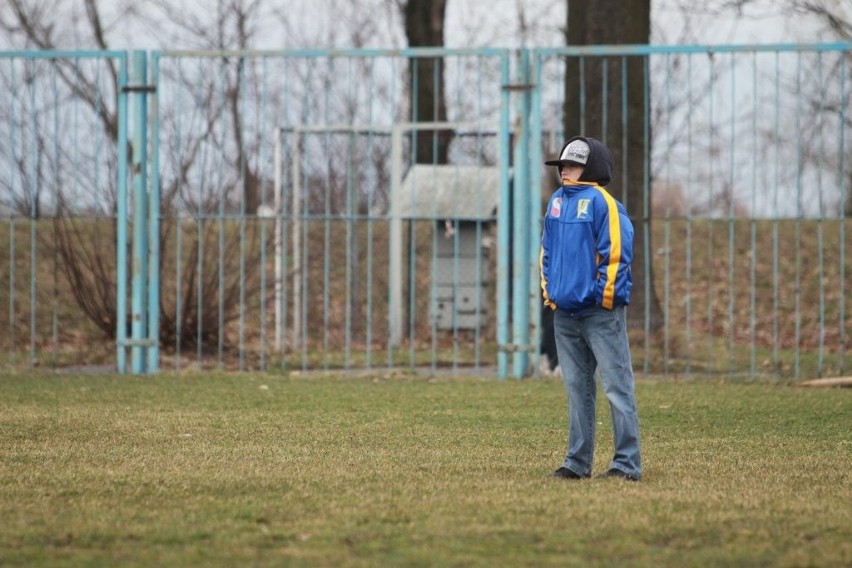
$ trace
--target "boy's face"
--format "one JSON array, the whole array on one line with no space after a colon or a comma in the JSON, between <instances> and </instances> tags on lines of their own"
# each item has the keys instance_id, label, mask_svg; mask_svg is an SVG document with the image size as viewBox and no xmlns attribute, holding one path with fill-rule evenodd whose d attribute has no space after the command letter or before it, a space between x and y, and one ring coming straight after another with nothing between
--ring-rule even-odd
<instances>
[{"instance_id":1,"label":"boy's face","mask_svg":"<svg viewBox=\"0 0 852 568\"><path fill-rule=\"evenodd\" d=\"M569 164L560 165L559 168L560 177L563 183L567 181L578 181L584 169L584 166L573 163L567 163Z\"/></svg>"}]
</instances>

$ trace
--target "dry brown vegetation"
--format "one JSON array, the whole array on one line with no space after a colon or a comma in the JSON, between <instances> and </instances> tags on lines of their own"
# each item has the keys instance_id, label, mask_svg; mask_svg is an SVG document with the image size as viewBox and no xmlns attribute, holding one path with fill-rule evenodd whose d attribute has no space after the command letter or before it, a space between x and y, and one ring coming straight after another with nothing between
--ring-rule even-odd
<instances>
[{"instance_id":1,"label":"dry brown vegetation","mask_svg":"<svg viewBox=\"0 0 852 568\"><path fill-rule=\"evenodd\" d=\"M652 236L656 292L665 312L665 327L646 337L641 314L632 312L634 364L643 371L748 373L754 364L758 373L776 376L831 376L848 370L852 340L850 309L852 230L847 221L672 220L654 222ZM179 248L173 226L163 252L162 318L165 323L163 358L172 366L179 355L181 364L264 366L363 366L369 353L372 365L387 366L388 230L387 221L325 221L320 218L304 225L302 254L307 271L303 284L307 344L283 354L274 353L274 222L249 220L242 229L238 221L211 222L204 226L201 271L202 348L194 341L199 322L184 313L198 307L198 227L195 222L184 223ZM5 364L53 367L110 363L114 353L112 328L96 325L82 310L54 252L51 221L17 220L0 228L0 271L5 277L0 290L0 326ZM405 312L414 305L414 320L406 316L404 341L393 362L469 363L478 338L482 365L491 365L496 352L495 309L478 335L468 329L454 333L433 330L429 319L430 273L435 238L431 222L418 222L404 240ZM287 248L285 296L292 293L292 250ZM104 288L102 283L82 283L89 295L114 290L114 281ZM292 328L293 301L287 304L285 333ZM179 344L174 322L182 321L183 334ZM89 231L108 221L89 221ZM115 247L104 245L103 250L113 256ZM496 288L492 280L487 293L493 297ZM177 297L184 319L177 318ZM227 244L220 254L219 237ZM494 249L485 249L493 263ZM220 305L220 281L225 302ZM292 227L285 226L286 241Z\"/></svg>"}]
</instances>

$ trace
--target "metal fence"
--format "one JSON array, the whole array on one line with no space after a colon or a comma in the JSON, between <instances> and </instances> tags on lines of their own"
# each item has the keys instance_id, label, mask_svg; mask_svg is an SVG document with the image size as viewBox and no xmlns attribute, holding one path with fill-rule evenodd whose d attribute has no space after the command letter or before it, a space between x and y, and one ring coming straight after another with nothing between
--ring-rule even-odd
<instances>
[{"instance_id":1,"label":"metal fence","mask_svg":"<svg viewBox=\"0 0 852 568\"><path fill-rule=\"evenodd\" d=\"M3 93L0 103L0 199L0 274L4 280L0 290L3 368L59 368L71 365L114 365L117 303L116 259L122 250L118 243L128 235L119 233L115 220L119 208L118 197L127 193L127 160L117 151L118 141L128 138L126 97L119 91L127 82L128 60L125 52L0 52L0 81Z\"/></svg>"},{"instance_id":2,"label":"metal fence","mask_svg":"<svg viewBox=\"0 0 852 568\"><path fill-rule=\"evenodd\" d=\"M416 369L516 376L537 374L541 334L537 252L543 203L557 182L541 164L575 131L599 137L614 149L619 162L610 191L627 204L641 247L630 317L634 365L644 373L769 377L786 380L847 374L850 326L846 313L850 271L848 263L850 44L805 46L631 46L520 50L487 49L337 50L270 52L0 52L0 79L5 85L0 120L0 271L5 281L0 290L3 368L115 369L137 373L189 368L260 370ZM437 94L429 116L418 116L418 98Z\"/></svg>"}]
</instances>

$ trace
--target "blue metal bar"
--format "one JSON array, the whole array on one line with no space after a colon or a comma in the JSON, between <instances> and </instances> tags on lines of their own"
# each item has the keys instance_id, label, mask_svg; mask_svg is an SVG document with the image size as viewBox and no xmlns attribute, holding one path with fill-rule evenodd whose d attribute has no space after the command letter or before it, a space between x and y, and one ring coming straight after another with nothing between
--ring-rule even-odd
<instances>
[{"instance_id":1,"label":"blue metal bar","mask_svg":"<svg viewBox=\"0 0 852 568\"><path fill-rule=\"evenodd\" d=\"M749 375L750 380L754 380L756 376L756 290L757 284L756 273L758 252L757 247L756 213L757 205L757 152L753 150L751 168L752 172L751 187L750 243L750 249L751 253L749 271L750 292L749 305L750 358ZM752 53L752 99L755 110L752 114L752 141L756 149L758 140L757 117L758 72L758 53Z\"/></svg>"},{"instance_id":2,"label":"blue metal bar","mask_svg":"<svg viewBox=\"0 0 852 568\"><path fill-rule=\"evenodd\" d=\"M127 373L127 353L124 344L127 338L127 263L128 213L127 187L128 173L127 147L128 141L128 95L125 89L128 83L128 57L124 53L119 59L118 110L117 171L117 201L116 222L117 226L116 265L116 363L117 371L122 374Z\"/></svg>"},{"instance_id":3,"label":"blue metal bar","mask_svg":"<svg viewBox=\"0 0 852 568\"><path fill-rule=\"evenodd\" d=\"M30 151L26 154L29 165L29 186L28 190L30 221L30 350L30 360L29 365L31 369L35 367L36 355L36 323L37 301L36 273L37 263L37 215L40 202L40 196L38 192L36 162L39 152L37 145L38 131L35 93L36 89L36 82L32 80L29 84L32 134ZM34 77L38 74L34 68L30 70L29 75Z\"/></svg>"},{"instance_id":4,"label":"blue metal bar","mask_svg":"<svg viewBox=\"0 0 852 568\"><path fill-rule=\"evenodd\" d=\"M515 349L513 356L513 373L516 378L522 378L527 371L529 358L528 348L529 342L529 298L531 278L529 256L530 249L529 238L529 195L531 184L528 174L530 97L527 89L518 94L517 105L518 118L521 126L515 146L513 208L512 226L513 238L512 304L513 342ZM529 84L529 52L525 50L518 54L517 82L522 85Z\"/></svg>"},{"instance_id":5,"label":"blue metal bar","mask_svg":"<svg viewBox=\"0 0 852 568\"><path fill-rule=\"evenodd\" d=\"M352 363L351 358L353 303L352 283L354 276L353 260L354 246L354 229L352 220L348 219L345 223L345 249L347 253L345 261L344 344L344 368L349 369ZM353 176L353 171L356 166L356 162L353 158L356 150L355 133L350 133L349 137L345 187L345 205L347 214L351 215L355 208L354 195L355 190ZM350 99L352 94L352 73L350 60L349 73Z\"/></svg>"},{"instance_id":6,"label":"blue metal bar","mask_svg":"<svg viewBox=\"0 0 852 568\"><path fill-rule=\"evenodd\" d=\"M776 370L780 368L779 341L779 320L778 316L779 298L779 245L778 200L780 185L780 145L775 144L774 169L773 232L773 365ZM780 54L776 51L775 58L774 75L775 79L774 90L774 105L775 113L774 117L775 133L775 139L780 141Z\"/></svg>"},{"instance_id":7,"label":"blue metal bar","mask_svg":"<svg viewBox=\"0 0 852 568\"><path fill-rule=\"evenodd\" d=\"M217 310L217 367L220 369L224 368L225 304L225 242L225 205L228 198L226 191L226 174L224 173L226 161L224 154L225 149L218 149L220 154L218 158L217 179L218 197L217 195L218 209L217 229L218 227L217 286L218 301ZM221 108L226 109L228 104L227 82L223 79L219 84L219 92ZM228 71L226 68L227 62L222 62L219 71L222 75L226 75ZM224 131L226 127L222 121L218 121L222 129L221 137L225 139Z\"/></svg>"},{"instance_id":8,"label":"blue metal bar","mask_svg":"<svg viewBox=\"0 0 852 568\"><path fill-rule=\"evenodd\" d=\"M135 114L133 154L134 195L133 218L133 256L131 337L137 343L147 337L147 310L146 306L147 296L148 231L147 166L147 94L141 91L134 94ZM145 85L147 80L147 60L145 51L134 51L133 56L133 77L136 85ZM131 366L133 374L143 374L146 369L145 348L138 343L131 348Z\"/></svg>"},{"instance_id":9,"label":"blue metal bar","mask_svg":"<svg viewBox=\"0 0 852 568\"><path fill-rule=\"evenodd\" d=\"M349 370L351 363L352 326L353 316L353 302L352 283L354 275L353 261L354 245L355 244L353 222L348 219L345 223L345 247L346 252L345 267L345 294L344 349L344 368ZM356 149L356 133L350 132L348 137L346 178L345 183L345 204L347 215L351 215L355 209L353 171L357 165L354 156ZM352 59L349 59L347 67L347 84L349 101L354 99Z\"/></svg>"},{"instance_id":10,"label":"blue metal bar","mask_svg":"<svg viewBox=\"0 0 852 568\"><path fill-rule=\"evenodd\" d=\"M498 238L497 255L497 340L498 348L497 359L498 379L506 380L508 373L509 322L509 298L510 288L509 265L510 237L510 208L511 198L509 178L510 154L510 92L507 88L509 84L509 57L504 53L501 59L501 84L503 88L500 97L499 157L500 173L500 202L497 227Z\"/></svg>"},{"instance_id":11,"label":"blue metal bar","mask_svg":"<svg viewBox=\"0 0 852 568\"><path fill-rule=\"evenodd\" d=\"M120 61L126 57L126 52L118 50L25 50L19 51L15 50L0 50L0 59L20 59L25 60L48 59L52 60L61 59L116 59Z\"/></svg>"},{"instance_id":12,"label":"blue metal bar","mask_svg":"<svg viewBox=\"0 0 852 568\"><path fill-rule=\"evenodd\" d=\"M149 214L148 245L149 250L148 269L148 338L150 345L147 349L147 372L151 374L157 373L159 369L160 313L160 291L161 287L160 274L160 244L161 240L160 221L161 217L160 196L159 129L160 125L159 102L159 94L155 94L151 99L152 131L152 150L148 216ZM152 70L151 79L155 89L159 84L159 58L155 55L151 60Z\"/></svg>"},{"instance_id":13,"label":"blue metal bar","mask_svg":"<svg viewBox=\"0 0 852 568\"><path fill-rule=\"evenodd\" d=\"M203 302L204 294L203 285L205 242L205 236L204 217L202 217L202 206L205 200L203 192L206 186L208 173L207 163L208 159L209 145L205 144L202 153L202 164L198 195L196 203L196 226L197 234L196 253L197 257L196 264L196 350L198 369L202 368L203 361L202 357L203 351ZM203 74L201 67L199 62L199 73Z\"/></svg>"},{"instance_id":14,"label":"blue metal bar","mask_svg":"<svg viewBox=\"0 0 852 568\"><path fill-rule=\"evenodd\" d=\"M225 260L225 230L224 215L218 219L217 226L218 230L217 283L218 302L217 311L217 368L221 369L224 368L224 324L225 320L224 316L225 304L224 300L225 292L225 272L224 268ZM226 198L224 194L224 185L219 185L222 190L219 199L219 205L220 211L224 209L224 205ZM225 160L220 156L220 164Z\"/></svg>"},{"instance_id":15,"label":"blue metal bar","mask_svg":"<svg viewBox=\"0 0 852 568\"><path fill-rule=\"evenodd\" d=\"M436 219L431 222L432 228L431 232L430 275L429 300L430 306L435 306L437 302L436 283L439 279L438 266L438 248L439 244L438 235L440 229L438 225L439 221ZM430 366L433 376L437 371L437 343L438 337L437 318L432 317L429 324L430 330ZM457 279L456 264L455 260L458 252L454 240L453 250L454 248L453 276L450 280L451 284L450 299L452 310L450 327L454 328L456 324L455 315L458 308L457 301L458 289L456 285ZM432 217L437 217L437 202L432 199ZM432 154L434 166L437 156L437 147L433 145ZM412 272L416 264L413 253L412 256ZM429 119L434 120L434 116Z\"/></svg>"},{"instance_id":16,"label":"blue metal bar","mask_svg":"<svg viewBox=\"0 0 852 568\"><path fill-rule=\"evenodd\" d=\"M222 370L225 366L225 229L225 204L228 200L227 191L228 187L224 149L217 149L213 152L218 152L217 161L215 192L218 188L216 199L218 215L216 226L218 230L217 235L216 280L218 301L216 303L216 342L216 367ZM219 91L220 102L222 110L228 108L228 86L226 81L221 81ZM227 73L227 62L222 61L219 70L223 74ZM227 126L223 122L219 122L222 130L221 137L225 137L224 131ZM236 124L230 125L236 129ZM202 314L199 310L199 319ZM237 191L241 190L238 186Z\"/></svg>"},{"instance_id":17,"label":"blue metal bar","mask_svg":"<svg viewBox=\"0 0 852 568\"><path fill-rule=\"evenodd\" d=\"M650 65L649 58L644 58L643 63L643 111L646 118L643 122L643 153L645 158L643 162L643 231L644 235L643 246L644 266L645 316L646 331L645 338L645 354L643 368L645 373L649 371L650 349L650 309L652 294L650 276L652 272L650 243L651 239L650 232L650 150L651 146L650 129L650 120L646 117L650 117L650 89L649 85Z\"/></svg>"},{"instance_id":18,"label":"blue metal bar","mask_svg":"<svg viewBox=\"0 0 852 568\"><path fill-rule=\"evenodd\" d=\"M474 347L475 369L477 373L480 371L482 355L481 345L482 339L482 315L481 302L477 301L475 307L475 314L477 323L474 333ZM476 224L476 274L475 281L478 287L482 288L484 275L481 269L483 257L482 245L483 223L479 219ZM475 118L478 123L483 119L483 83L481 79L483 75L483 57L478 57L477 62L477 79L475 83L477 87L477 101ZM476 143L476 164L481 167L483 155L483 140L481 132L477 132ZM482 186L477 190L477 213L481 215L483 211L482 196Z\"/></svg>"},{"instance_id":19,"label":"blue metal bar","mask_svg":"<svg viewBox=\"0 0 852 568\"><path fill-rule=\"evenodd\" d=\"M848 66L844 64L841 68L840 77L840 114L838 138L839 178L840 198L839 221L839 277L838 290L846 290L846 268L845 229L846 225L845 214L847 210L849 194L848 177L846 168L847 160L845 143L846 139L847 109L850 98L846 91L847 71ZM846 303L845 294L839 294L839 323L839 346L838 361L839 373L842 377L845 373L846 320L845 313Z\"/></svg>"},{"instance_id":20,"label":"blue metal bar","mask_svg":"<svg viewBox=\"0 0 852 568\"><path fill-rule=\"evenodd\" d=\"M686 245L685 280L686 284L685 305L685 337L684 346L686 359L685 368L685 374L691 373L692 345L692 248L692 201L688 198L685 203L686 229ZM694 103L693 98L689 96L687 106L687 159L688 171L686 179L686 192L690 197L693 193L693 173L695 169L693 165L693 124L692 120L694 109ZM693 77L693 57L687 55L687 92L692 93Z\"/></svg>"},{"instance_id":21,"label":"blue metal bar","mask_svg":"<svg viewBox=\"0 0 852 568\"><path fill-rule=\"evenodd\" d=\"M57 68L53 66L51 76L51 85L54 95L52 112L54 120L53 152L54 174L57 180L60 176L60 142L62 138L60 124L60 92L57 80ZM53 246L53 284L51 314L51 368L56 369L58 342L58 309L59 297L58 284L58 247ZM55 197L59 197L59 188Z\"/></svg>"},{"instance_id":22,"label":"blue metal bar","mask_svg":"<svg viewBox=\"0 0 852 568\"><path fill-rule=\"evenodd\" d=\"M16 225L15 217L10 218L9 259L9 328L8 332L9 344L9 364L13 365L16 359L15 336L15 312L16 300L15 295L16 289L15 285L16 277L15 271L16 261ZM17 131L16 98L12 96L10 104L9 137L10 141L9 160L8 168L10 172L14 171L17 163ZM12 85L17 84L15 61L10 59L10 78ZM15 176L10 182L10 188L14 194L15 184Z\"/></svg>"},{"instance_id":23,"label":"blue metal bar","mask_svg":"<svg viewBox=\"0 0 852 568\"><path fill-rule=\"evenodd\" d=\"M73 129L72 146L74 149L75 157L79 157L79 138L78 133L80 129L79 126L80 122L79 117L80 103L79 98L75 98L73 104ZM75 58L74 62L75 88L79 89L80 85L80 75L79 60ZM72 201L76 203L79 193L79 177L74 175L72 195ZM120 139L115 146L120 149ZM119 90L123 89L123 85L119 85Z\"/></svg>"},{"instance_id":24,"label":"blue metal bar","mask_svg":"<svg viewBox=\"0 0 852 568\"><path fill-rule=\"evenodd\" d=\"M740 52L812 52L845 51L852 50L852 42L830 42L813 44L736 44L716 45L710 44L670 45L595 45L539 48L539 52L546 57L557 56L576 57L625 55L632 56L644 56L671 53L708 55L709 54Z\"/></svg>"},{"instance_id":25,"label":"blue metal bar","mask_svg":"<svg viewBox=\"0 0 852 568\"><path fill-rule=\"evenodd\" d=\"M452 366L453 372L457 372L458 366L460 336L459 329L459 321L458 314L461 307L459 299L460 294L454 290L453 296L454 300L453 319L452 323L453 345L453 359ZM460 276L461 260L459 256L460 251L459 247L461 235L460 230L461 226L457 223L453 241L454 254L453 257L453 282L456 289L460 284ZM456 73L456 80L455 90L456 98L456 103L461 107L462 93L461 73ZM453 216L458 217L459 198L454 199L455 215ZM474 277L474 285L479 286L480 282L479 278ZM475 274L479 272L478 264L474 270ZM477 200L480 191L481 187L477 187ZM476 248L478 252L480 241L477 241ZM434 121L440 120L440 116L435 116ZM432 280L433 288L436 280ZM474 256L479 256L476 251ZM456 173L458 179L458 171Z\"/></svg>"},{"instance_id":26,"label":"blue metal bar","mask_svg":"<svg viewBox=\"0 0 852 568\"><path fill-rule=\"evenodd\" d=\"M326 218L323 224L323 326L322 334L323 356L323 367L326 371L329 367L330 281L331 228L329 220L331 213L331 170L326 166L324 178L324 211ZM331 103L331 94L330 89L325 89L323 98L324 112L324 120L326 124L330 123ZM334 77L334 59L330 57L327 61L327 77ZM330 148L331 133L326 132L325 137L325 147Z\"/></svg>"},{"instance_id":27,"label":"blue metal bar","mask_svg":"<svg viewBox=\"0 0 852 568\"><path fill-rule=\"evenodd\" d=\"M286 183L291 179L289 170L290 160L281 159L280 170L280 195L276 196L277 214L281 227L277 227L275 237L281 251L276 251L276 258L278 269L276 276L276 287L280 289L280 294L279 298L281 314L279 323L280 327L276 331L276 336L281 338L279 355L281 368L285 369L290 365L286 354L289 350L286 342L287 334L283 331L287 328L288 314L288 305L289 279L287 275L289 263L288 246L286 238L289 228L288 219L295 221L297 211L292 210L290 215L285 215L287 197L293 197L285 192L285 187L290 187L291 195L294 190L292 183ZM281 88L287 101L291 100L287 95L290 87L288 81L288 60L283 61L282 84ZM286 104L284 110L283 124L290 124L290 104ZM278 137L281 141L282 149L286 143L279 130Z\"/></svg>"},{"instance_id":28,"label":"blue metal bar","mask_svg":"<svg viewBox=\"0 0 852 568\"><path fill-rule=\"evenodd\" d=\"M246 205L248 184L247 179L247 164L248 160L245 139L245 121L241 120L239 124L239 140L243 146L240 150L241 159L238 166L240 183L239 190L239 205L240 209L239 230L239 247L240 251L239 272L239 321L238 338L239 370L245 370L245 344L246 278ZM240 82L237 86L239 95L240 113L243 117L247 116L246 109L246 73L239 73ZM238 65L243 66L246 58L242 57Z\"/></svg>"},{"instance_id":29,"label":"blue metal bar","mask_svg":"<svg viewBox=\"0 0 852 568\"><path fill-rule=\"evenodd\" d=\"M416 48L368 49L361 48L339 49L300 49L264 50L164 50L160 52L163 56L174 57L213 58L233 58L250 56L257 57L302 59L350 58L402 58L415 60L453 56L478 56L501 57L507 52L506 48L498 47L454 48L436 47L414 47ZM0 58L4 52L0 51Z\"/></svg>"},{"instance_id":30,"label":"blue metal bar","mask_svg":"<svg viewBox=\"0 0 852 568\"><path fill-rule=\"evenodd\" d=\"M825 104L825 88L823 74L823 63L822 52L817 52L817 66L819 94L819 102L818 119L820 123L819 134L819 151L817 157L817 184L818 200L817 237L819 318L817 365L817 377L822 377L823 373L825 341L825 321L824 234L824 220L825 216L823 194L823 180L822 176L823 166L823 158L826 154L822 124Z\"/></svg>"},{"instance_id":31,"label":"blue metal bar","mask_svg":"<svg viewBox=\"0 0 852 568\"><path fill-rule=\"evenodd\" d=\"M408 340L409 344L409 367L415 367L415 336L416 314L416 232L414 228L413 220L408 220L409 232L408 254L409 264L408 280L409 284L409 304L408 308L409 324ZM410 61L411 68L410 74L411 78L411 122L416 123L419 119L419 60ZM410 153L410 163L416 163L418 140L417 131L413 129L409 132L411 136ZM409 199L414 200L417 189L416 180Z\"/></svg>"},{"instance_id":32,"label":"blue metal bar","mask_svg":"<svg viewBox=\"0 0 852 568\"><path fill-rule=\"evenodd\" d=\"M302 369L306 371L308 364L309 341L308 328L308 276L308 269L310 261L309 254L309 221L308 214L310 209L309 204L307 151L302 152L300 189L301 193L302 218L300 222L300 236L301 258L299 267L300 293L298 299L300 306L299 316L301 320L300 328L301 332L300 342Z\"/></svg>"},{"instance_id":33,"label":"blue metal bar","mask_svg":"<svg viewBox=\"0 0 852 568\"><path fill-rule=\"evenodd\" d=\"M728 179L729 186L728 191L728 271L728 314L729 330L727 340L728 370L729 377L734 374L733 363L733 356L734 338L737 328L734 313L735 240L735 198L733 190L736 178L736 164L735 160L736 142L736 92L736 53L730 53L731 67L730 71L731 83L730 127Z\"/></svg>"},{"instance_id":34,"label":"blue metal bar","mask_svg":"<svg viewBox=\"0 0 852 568\"><path fill-rule=\"evenodd\" d=\"M388 369L394 367L394 349L395 345L394 328L396 324L392 321L393 313L388 319L388 327L387 325L388 336L386 348L386 360ZM394 277L394 271L393 267L396 261L394 258L394 247L395 235L391 235L388 239L388 256L389 260L388 281L393 281ZM391 78L391 109L397 109L396 100L396 59L392 59L390 76ZM393 306L394 295L395 293L392 286L388 286L387 302L389 307L389 313ZM388 233L394 232L394 221L388 218ZM396 112L392 110L390 115L396 120ZM391 154L393 160L396 156L392 147ZM393 172L394 165L392 162L391 168ZM401 329L398 330L401 336Z\"/></svg>"},{"instance_id":35,"label":"blue metal bar","mask_svg":"<svg viewBox=\"0 0 852 568\"><path fill-rule=\"evenodd\" d=\"M671 311L670 307L671 297L670 281L671 271L671 213L670 200L666 200L664 216L664 235L663 308L664 325L663 330L663 372L667 375L669 371L670 349L670 325ZM670 55L666 53L665 62L665 74L666 78L664 90L665 94L667 118L668 123L672 122L671 116L672 108L671 88L672 76ZM668 158L665 162L665 178L667 186L671 187L672 180L671 175L672 160ZM671 129L667 129L668 136L666 148L673 148Z\"/></svg>"},{"instance_id":36,"label":"blue metal bar","mask_svg":"<svg viewBox=\"0 0 852 568\"><path fill-rule=\"evenodd\" d=\"M715 108L716 58L711 58L709 64L709 76L708 94L709 108L708 112L709 136L709 144L711 155L717 155L717 147L715 121ZM707 280L706 285L707 319L707 346L708 368L715 365L718 358L715 352L715 347L713 339L713 306L714 302L712 285ZM707 274L713 273L714 241L713 233L714 225L713 219L708 219L707 222L706 257ZM716 161L711 159L708 164L709 168L709 193L715 200Z\"/></svg>"},{"instance_id":37,"label":"blue metal bar","mask_svg":"<svg viewBox=\"0 0 852 568\"><path fill-rule=\"evenodd\" d=\"M540 355L538 347L541 343L542 331L542 303L540 266L539 262L541 246L542 220L542 172L544 160L542 154L542 60L538 52L533 52L530 73L532 89L530 93L530 111L529 118L531 143L528 150L529 158L528 178L530 190L528 194L529 204L529 237L530 291L529 295L530 305L530 320L532 324L531 343L535 349L532 353L534 364L533 372L538 373Z\"/></svg>"},{"instance_id":38,"label":"blue metal bar","mask_svg":"<svg viewBox=\"0 0 852 568\"><path fill-rule=\"evenodd\" d=\"M175 212L175 312L175 370L179 370L181 366L181 355L183 324L183 274L182 270L183 262L183 228L182 207L176 207ZM179 90L176 99L176 132L175 136L178 143L178 147L182 148L183 120L183 105L184 101L183 90ZM184 202L184 176L178 176L176 193L179 204ZM177 61L177 76L182 78L183 72L181 61ZM162 85L158 85L157 99L162 97ZM157 62L156 66L159 67L159 54L155 53L154 57ZM159 127L154 134L159 139ZM184 162L182 157L180 163ZM189 281L186 285L190 287Z\"/></svg>"},{"instance_id":39,"label":"blue metal bar","mask_svg":"<svg viewBox=\"0 0 852 568\"><path fill-rule=\"evenodd\" d=\"M260 195L260 204L264 209L263 218L261 222L261 238L260 249L261 253L260 264L260 312L259 316L260 352L260 370L266 370L266 333L267 329L266 320L266 303L267 293L266 289L267 269L267 226L268 222L266 218L267 196L268 181L266 176L262 176ZM260 105L261 129L265 124L265 119L267 112L267 99L268 87L267 83L268 71L268 60L264 58L262 62L262 75L260 99ZM268 144L262 144L260 150L260 164L266 164L266 155ZM275 216L279 215L279 211L275 211Z\"/></svg>"},{"instance_id":40,"label":"blue metal bar","mask_svg":"<svg viewBox=\"0 0 852 568\"><path fill-rule=\"evenodd\" d=\"M802 106L801 102L802 88L802 63L801 52L797 58L796 87L796 110L795 114L797 155L796 160L796 203L795 236L796 249L795 254L795 285L794 289L795 309L794 319L795 325L794 374L794 379L798 380L800 376L801 313L801 279L802 273L801 230L803 211L802 196L803 182L802 178L803 160L803 145L801 125Z\"/></svg>"},{"instance_id":41,"label":"blue metal bar","mask_svg":"<svg viewBox=\"0 0 852 568\"><path fill-rule=\"evenodd\" d=\"M15 224L15 217L11 217L9 224L9 322L8 336L9 344L9 353L8 360L10 366L14 365L16 357L15 340L15 288L16 242L15 235L16 231Z\"/></svg>"},{"instance_id":42,"label":"blue metal bar","mask_svg":"<svg viewBox=\"0 0 852 568\"><path fill-rule=\"evenodd\" d=\"M365 353L365 368L372 369L372 350L373 332L372 328L373 322L372 318L373 306L373 274L374 252L373 246L374 232L374 224L371 217L367 222L367 241L366 262L367 266L366 295L366 330ZM375 97L375 61L371 59L368 83L368 115L367 122L373 124ZM373 211L373 198L376 188L376 181L372 179L372 183L368 183L367 202L367 211ZM367 148L367 155L374 155L374 134L372 130L368 133ZM375 171L371 168L370 173Z\"/></svg>"}]
</instances>

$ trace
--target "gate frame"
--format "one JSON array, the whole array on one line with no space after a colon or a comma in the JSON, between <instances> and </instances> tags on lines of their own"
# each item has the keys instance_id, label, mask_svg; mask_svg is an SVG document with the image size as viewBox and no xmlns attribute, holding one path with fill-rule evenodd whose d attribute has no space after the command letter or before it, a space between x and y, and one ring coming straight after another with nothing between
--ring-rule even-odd
<instances>
[{"instance_id":1,"label":"gate frame","mask_svg":"<svg viewBox=\"0 0 852 568\"><path fill-rule=\"evenodd\" d=\"M123 64L120 72L118 109L119 119L117 226L116 323L116 367L119 374L127 374L127 348L131 353L130 372L135 375L157 373L159 369L160 231L160 198L158 146L156 136L158 132L158 101L156 95L159 72L157 61L152 59L152 84L148 83L149 56L145 50L134 50L132 54L132 83L128 81L128 53L124 52ZM128 174L133 178L133 217L132 221L133 241L131 283L131 338L127 337L127 275L128 197ZM129 97L133 94L133 142L129 137ZM154 135L153 159L149 164L148 149L149 132L152 128ZM150 102L153 110L153 124L149 124L149 94L153 95ZM130 144L132 167L128 170L128 154L124 144Z\"/></svg>"},{"instance_id":2,"label":"gate frame","mask_svg":"<svg viewBox=\"0 0 852 568\"><path fill-rule=\"evenodd\" d=\"M144 85L147 78L134 68L134 76L138 84L129 89L137 93L135 123L152 128L152 173L147 182L143 176L137 176L134 194L135 203L147 208L147 222L134 218L134 230L140 232L148 246L148 250L137 250L134 243L134 307L133 337L128 340L119 333L117 341L121 358L124 347L132 347L135 354L132 369L133 374L157 372L159 357L159 219L160 215L158 158L159 146L158 84L160 59L164 57L265 57L302 58L341 57L402 57L408 59L472 55L499 58L501 91L498 136L501 204L498 213L497 316L497 358L498 378L505 379L508 374L508 354L512 352L514 360L514 377L521 378L528 372L530 352L537 353L537 346L530 344L529 331L538 328L538 315L530 319L529 282L533 273L527 256L529 251L529 215L512 217L515 227L509 227L509 206L511 193L509 185L510 153L510 109L512 91L522 91L520 108L528 109L530 104L530 85L526 83L519 85L510 83L510 59L513 53L524 64L521 79L528 77L529 50L500 48L447 48L419 47L402 49L387 49L221 50L157 50L150 53L152 85ZM514 203L528 213L537 210L528 206L536 192L515 191ZM510 282L508 257L512 235L515 241L514 251L520 251L525 261L514 264ZM146 152L134 152L134 172L145 172L149 166ZM509 330L509 290L515 297L513 312L514 325L511 342ZM529 144L528 118L520 121L522 144ZM520 177L516 171L514 178L515 188L530 188L529 177ZM524 154L515 149L515 159L523 165L519 168L526 176L529 171ZM408 129L434 128L437 123L405 123ZM149 124L147 115L147 93L152 93L152 118ZM141 65L147 52L135 51L133 63ZM119 372L127 371L122 357ZM144 143L145 139L136 141L135 148Z\"/></svg>"}]
</instances>

